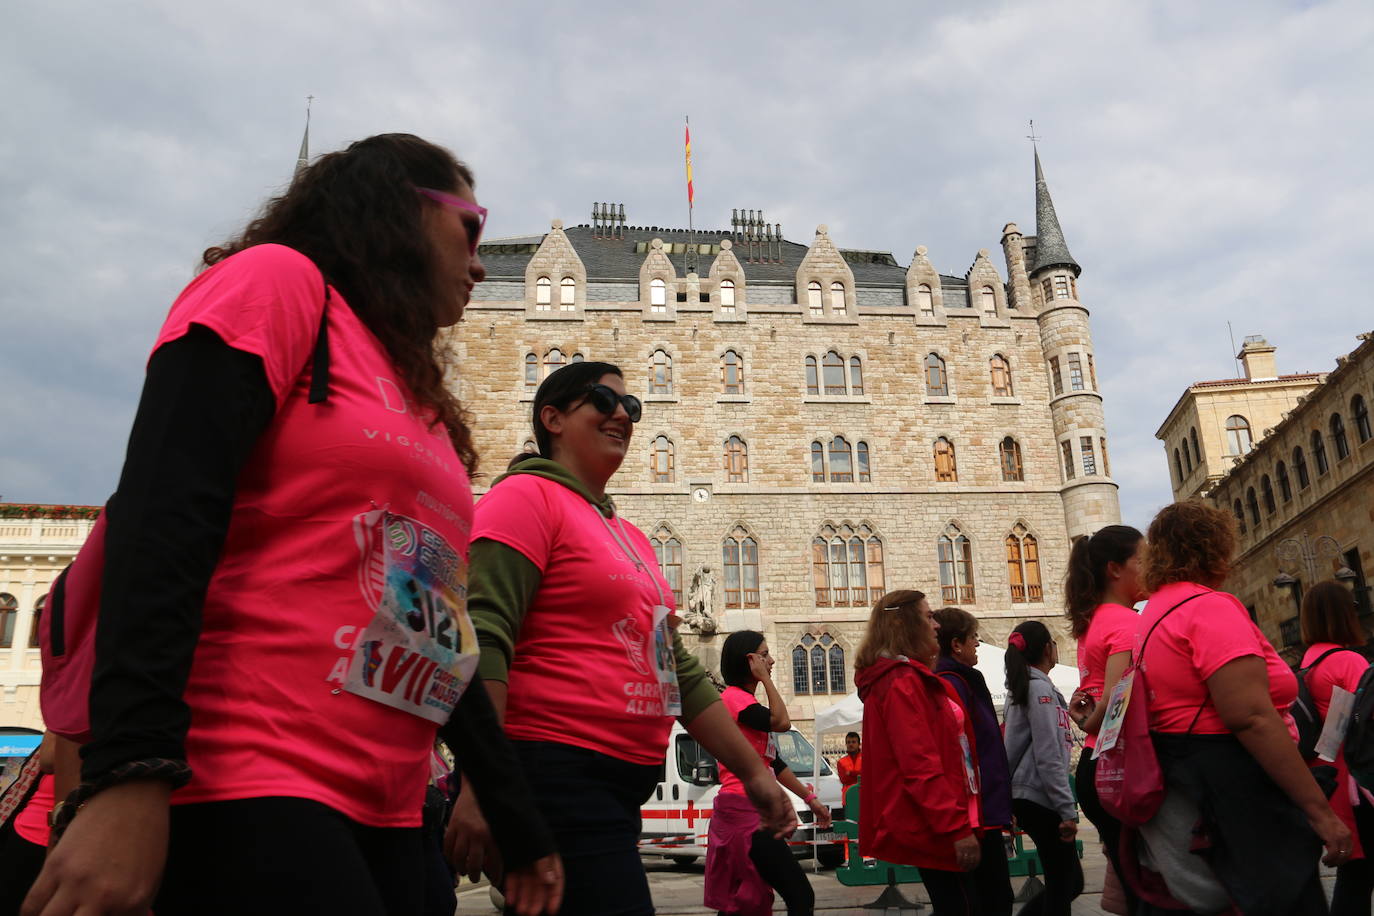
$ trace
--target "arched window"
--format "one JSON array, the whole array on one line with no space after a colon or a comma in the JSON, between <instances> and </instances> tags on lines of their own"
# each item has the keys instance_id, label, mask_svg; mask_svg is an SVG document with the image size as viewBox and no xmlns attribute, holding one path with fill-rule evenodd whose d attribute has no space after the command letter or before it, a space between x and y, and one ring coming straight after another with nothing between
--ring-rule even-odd
<instances>
[{"instance_id":1,"label":"arched window","mask_svg":"<svg viewBox=\"0 0 1374 916\"><path fill-rule=\"evenodd\" d=\"M920 284L917 289L916 301L919 314L926 317L933 317L934 313L932 291L930 286L926 284Z\"/></svg>"},{"instance_id":2,"label":"arched window","mask_svg":"<svg viewBox=\"0 0 1374 916\"><path fill-rule=\"evenodd\" d=\"M1024 475L1021 450L1019 444L1013 437L1007 436L999 443L999 453L1002 476L1003 481L1024 481Z\"/></svg>"},{"instance_id":3,"label":"arched window","mask_svg":"<svg viewBox=\"0 0 1374 916\"><path fill-rule=\"evenodd\" d=\"M1226 422L1226 430L1228 443L1229 455L1244 455L1251 449L1252 445L1250 426L1246 418L1239 415L1231 415Z\"/></svg>"},{"instance_id":4,"label":"arched window","mask_svg":"<svg viewBox=\"0 0 1374 916\"><path fill-rule=\"evenodd\" d=\"M727 350L721 360L722 384L722 393L729 395L739 395L744 393L744 361L735 350Z\"/></svg>"},{"instance_id":5,"label":"arched window","mask_svg":"<svg viewBox=\"0 0 1374 916\"><path fill-rule=\"evenodd\" d=\"M1293 470L1297 478L1298 486L1299 490L1305 489L1309 486L1310 482L1309 474L1306 463L1303 450L1300 446L1294 448L1292 455Z\"/></svg>"},{"instance_id":6,"label":"arched window","mask_svg":"<svg viewBox=\"0 0 1374 916\"><path fill-rule=\"evenodd\" d=\"M1249 513L1251 524L1258 528L1260 521L1259 507L1255 489L1251 487L1247 489L1246 499L1246 503Z\"/></svg>"},{"instance_id":7,"label":"arched window","mask_svg":"<svg viewBox=\"0 0 1374 916\"><path fill-rule=\"evenodd\" d=\"M1177 479L1180 484L1185 480L1182 461L1179 448L1175 448L1173 454L1175 470Z\"/></svg>"},{"instance_id":8,"label":"arched window","mask_svg":"<svg viewBox=\"0 0 1374 916\"><path fill-rule=\"evenodd\" d=\"M539 277L536 282L536 306L537 310L549 310L551 306L551 281L549 277Z\"/></svg>"},{"instance_id":9,"label":"arched window","mask_svg":"<svg viewBox=\"0 0 1374 916\"><path fill-rule=\"evenodd\" d=\"M825 395L846 395L845 378L845 364L843 359L836 351L832 350L826 353L822 362L822 370L823 390Z\"/></svg>"},{"instance_id":10,"label":"arched window","mask_svg":"<svg viewBox=\"0 0 1374 916\"><path fill-rule=\"evenodd\" d=\"M527 453L534 454L538 454L538 447L536 441L533 439L526 439L522 446L522 451Z\"/></svg>"},{"instance_id":11,"label":"arched window","mask_svg":"<svg viewBox=\"0 0 1374 916\"><path fill-rule=\"evenodd\" d=\"M650 299L651 311L656 312L666 312L666 284L664 280L660 278L653 278L650 284Z\"/></svg>"},{"instance_id":12,"label":"arched window","mask_svg":"<svg viewBox=\"0 0 1374 916\"><path fill-rule=\"evenodd\" d=\"M1191 443L1192 455L1194 462L1200 466L1202 462L1200 455L1198 433L1196 427L1190 428L1189 437Z\"/></svg>"},{"instance_id":13,"label":"arched window","mask_svg":"<svg viewBox=\"0 0 1374 916\"><path fill-rule=\"evenodd\" d=\"M720 283L720 303L723 310L733 312L736 305L736 301L735 297L736 291L735 282L731 279L723 279Z\"/></svg>"},{"instance_id":14,"label":"arched window","mask_svg":"<svg viewBox=\"0 0 1374 916\"><path fill-rule=\"evenodd\" d=\"M674 481L674 446L671 440L663 435L658 435L653 441L651 471L651 480L655 483L669 483Z\"/></svg>"},{"instance_id":15,"label":"arched window","mask_svg":"<svg viewBox=\"0 0 1374 916\"><path fill-rule=\"evenodd\" d=\"M996 317L996 300L994 290L989 286L984 286L981 290L980 296L982 309L985 316L992 317Z\"/></svg>"},{"instance_id":16,"label":"arched window","mask_svg":"<svg viewBox=\"0 0 1374 916\"><path fill-rule=\"evenodd\" d=\"M1310 445L1317 476L1324 476L1330 470L1323 435L1317 430L1312 430L1310 437Z\"/></svg>"},{"instance_id":17,"label":"arched window","mask_svg":"<svg viewBox=\"0 0 1374 916\"><path fill-rule=\"evenodd\" d=\"M747 444L738 436L731 436L724 443L724 465L726 473L727 482L736 483L748 482L748 470Z\"/></svg>"},{"instance_id":18,"label":"arched window","mask_svg":"<svg viewBox=\"0 0 1374 916\"><path fill-rule=\"evenodd\" d=\"M557 348L552 348L545 354L544 361L544 376L546 377L561 368L565 365L565 357L561 350Z\"/></svg>"},{"instance_id":19,"label":"arched window","mask_svg":"<svg viewBox=\"0 0 1374 916\"><path fill-rule=\"evenodd\" d=\"M1279 487L1280 497L1284 503L1290 502L1292 497L1291 487L1288 473L1287 466L1283 461L1279 461L1275 472Z\"/></svg>"},{"instance_id":20,"label":"arched window","mask_svg":"<svg viewBox=\"0 0 1374 916\"><path fill-rule=\"evenodd\" d=\"M1276 510L1276 505L1271 478L1266 473L1261 480L1261 492L1264 504L1266 515L1272 515Z\"/></svg>"},{"instance_id":21,"label":"arched window","mask_svg":"<svg viewBox=\"0 0 1374 916\"><path fill-rule=\"evenodd\" d=\"M1013 397L1013 390L1011 372L1008 361L1000 354L996 354L991 359L989 364L993 397Z\"/></svg>"},{"instance_id":22,"label":"arched window","mask_svg":"<svg viewBox=\"0 0 1374 916\"><path fill-rule=\"evenodd\" d=\"M526 389L533 391L537 388L540 381L539 372L539 356L535 353L531 352L526 354L524 361L524 382Z\"/></svg>"},{"instance_id":23,"label":"arched window","mask_svg":"<svg viewBox=\"0 0 1374 916\"><path fill-rule=\"evenodd\" d=\"M809 311L812 316L820 316L823 312L822 289L821 284L817 281L809 281L807 293Z\"/></svg>"},{"instance_id":24,"label":"arched window","mask_svg":"<svg viewBox=\"0 0 1374 916\"><path fill-rule=\"evenodd\" d=\"M722 563L724 571L724 584L725 606L729 608L754 608L760 606L758 552L757 541L742 526L736 526L722 543Z\"/></svg>"},{"instance_id":25,"label":"arched window","mask_svg":"<svg viewBox=\"0 0 1374 916\"><path fill-rule=\"evenodd\" d=\"M813 539L813 575L817 607L868 607L885 593L885 582L881 539L866 524L856 528L847 524L837 528L831 525L824 526Z\"/></svg>"},{"instance_id":26,"label":"arched window","mask_svg":"<svg viewBox=\"0 0 1374 916\"><path fill-rule=\"evenodd\" d=\"M1043 600L1043 591L1038 554L1038 540L1019 522L1006 538L1005 543L1011 599L1015 603L1035 603Z\"/></svg>"},{"instance_id":27,"label":"arched window","mask_svg":"<svg viewBox=\"0 0 1374 916\"><path fill-rule=\"evenodd\" d=\"M841 282L836 281L831 283L830 292L830 301L832 313L842 315L846 313L845 287Z\"/></svg>"},{"instance_id":28,"label":"arched window","mask_svg":"<svg viewBox=\"0 0 1374 916\"><path fill-rule=\"evenodd\" d=\"M825 450L823 444L819 441L813 441L810 448L811 462L812 481L818 483L825 483L826 477L824 459Z\"/></svg>"},{"instance_id":29,"label":"arched window","mask_svg":"<svg viewBox=\"0 0 1374 916\"><path fill-rule=\"evenodd\" d=\"M673 389L672 368L672 357L663 350L659 349L653 352L651 360L651 374L649 390L650 395L670 395Z\"/></svg>"},{"instance_id":30,"label":"arched window","mask_svg":"<svg viewBox=\"0 0 1374 916\"><path fill-rule=\"evenodd\" d=\"M576 280L572 277L564 277L561 282L560 301L560 306L561 310L574 310L576 298Z\"/></svg>"},{"instance_id":31,"label":"arched window","mask_svg":"<svg viewBox=\"0 0 1374 916\"><path fill-rule=\"evenodd\" d=\"M810 695L810 688L808 654L808 649L799 645L792 650L793 690L795 696Z\"/></svg>"},{"instance_id":32,"label":"arched window","mask_svg":"<svg viewBox=\"0 0 1374 916\"><path fill-rule=\"evenodd\" d=\"M847 694L847 683L845 665L845 655L844 650L839 644L832 644L828 651L829 658L830 690L831 694Z\"/></svg>"},{"instance_id":33,"label":"arched window","mask_svg":"<svg viewBox=\"0 0 1374 916\"><path fill-rule=\"evenodd\" d=\"M948 438L940 437L935 440L933 449L936 480L940 482L957 482L957 465L954 447Z\"/></svg>"},{"instance_id":34,"label":"arched window","mask_svg":"<svg viewBox=\"0 0 1374 916\"><path fill-rule=\"evenodd\" d=\"M18 612L18 603L15 597L8 593L0 593L0 648L11 648L13 644L14 633Z\"/></svg>"},{"instance_id":35,"label":"arched window","mask_svg":"<svg viewBox=\"0 0 1374 916\"><path fill-rule=\"evenodd\" d=\"M830 475L830 482L853 483L853 479L850 444L841 436L837 436L831 440L829 447Z\"/></svg>"},{"instance_id":36,"label":"arched window","mask_svg":"<svg viewBox=\"0 0 1374 916\"><path fill-rule=\"evenodd\" d=\"M813 356L807 356L805 360L806 382L808 395L819 395L820 392L817 359Z\"/></svg>"},{"instance_id":37,"label":"arched window","mask_svg":"<svg viewBox=\"0 0 1374 916\"><path fill-rule=\"evenodd\" d=\"M680 540L666 527L660 526L655 532L651 540L663 575L672 590L676 607L683 608L682 574L683 570L683 548Z\"/></svg>"},{"instance_id":38,"label":"arched window","mask_svg":"<svg viewBox=\"0 0 1374 916\"><path fill-rule=\"evenodd\" d=\"M1240 533L1247 533L1247 525L1241 500L1238 498L1233 501L1233 511L1238 523Z\"/></svg>"},{"instance_id":39,"label":"arched window","mask_svg":"<svg viewBox=\"0 0 1374 916\"><path fill-rule=\"evenodd\" d=\"M580 352L575 352L571 358L571 363L579 363L585 361L584 355Z\"/></svg>"},{"instance_id":40,"label":"arched window","mask_svg":"<svg viewBox=\"0 0 1374 916\"><path fill-rule=\"evenodd\" d=\"M1361 394L1357 394L1352 397L1351 405L1352 415L1355 421L1357 432L1358 442L1363 443L1374 437L1374 431L1372 431L1369 410L1365 399Z\"/></svg>"},{"instance_id":41,"label":"arched window","mask_svg":"<svg viewBox=\"0 0 1374 916\"><path fill-rule=\"evenodd\" d=\"M1331 415L1329 422L1329 430L1335 447L1336 457L1338 461L1342 460L1348 457L1350 453L1350 449L1342 416L1338 411Z\"/></svg>"},{"instance_id":42,"label":"arched window","mask_svg":"<svg viewBox=\"0 0 1374 916\"><path fill-rule=\"evenodd\" d=\"M39 628L40 622L46 606L48 595L44 593L35 603L33 615L31 622L28 643L29 648L40 649Z\"/></svg>"},{"instance_id":43,"label":"arched window","mask_svg":"<svg viewBox=\"0 0 1374 916\"><path fill-rule=\"evenodd\" d=\"M973 579L973 565L970 540L952 523L937 540L937 547L943 602L948 603L972 603L976 600Z\"/></svg>"},{"instance_id":44,"label":"arched window","mask_svg":"<svg viewBox=\"0 0 1374 916\"><path fill-rule=\"evenodd\" d=\"M928 396L947 396L949 392L945 361L937 354L932 352L925 358L926 387Z\"/></svg>"},{"instance_id":45,"label":"arched window","mask_svg":"<svg viewBox=\"0 0 1374 916\"><path fill-rule=\"evenodd\" d=\"M809 652L809 659L811 667L812 681L811 685L813 693L825 693L827 684L826 671L826 651L821 645L813 645Z\"/></svg>"},{"instance_id":46,"label":"arched window","mask_svg":"<svg viewBox=\"0 0 1374 916\"><path fill-rule=\"evenodd\" d=\"M856 445L856 469L857 481L861 483L866 483L871 482L871 473L869 453L869 448L867 443L863 441L859 441Z\"/></svg>"},{"instance_id":47,"label":"arched window","mask_svg":"<svg viewBox=\"0 0 1374 916\"><path fill-rule=\"evenodd\" d=\"M847 679L844 650L829 633L804 635L792 651L794 695L843 694L847 692Z\"/></svg>"},{"instance_id":48,"label":"arched window","mask_svg":"<svg viewBox=\"0 0 1374 916\"><path fill-rule=\"evenodd\" d=\"M1184 461L1185 474L1191 474L1193 467L1190 451L1187 441L1185 441L1182 448L1182 453Z\"/></svg>"},{"instance_id":49,"label":"arched window","mask_svg":"<svg viewBox=\"0 0 1374 916\"><path fill-rule=\"evenodd\" d=\"M864 394L862 363L859 356L854 356L849 359L850 379L850 394L857 396Z\"/></svg>"}]
</instances>

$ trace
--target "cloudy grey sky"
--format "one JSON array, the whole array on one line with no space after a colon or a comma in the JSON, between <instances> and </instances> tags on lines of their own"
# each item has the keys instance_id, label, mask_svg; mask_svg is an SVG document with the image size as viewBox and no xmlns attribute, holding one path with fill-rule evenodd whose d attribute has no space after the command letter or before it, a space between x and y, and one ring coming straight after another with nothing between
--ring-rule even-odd
<instances>
[{"instance_id":1,"label":"cloudy grey sky","mask_svg":"<svg viewBox=\"0 0 1374 916\"><path fill-rule=\"evenodd\" d=\"M903 264L924 243L939 270L962 276L979 248L996 249L1005 221L1033 232L1033 189L1026 120L1034 117L1045 167L1070 247L1084 268L1079 290L1091 312L1125 521L1143 526L1170 494L1163 452L1152 433L1188 382L1234 375L1225 323L1276 342L1281 372L1326 369L1374 325L1366 279L1374 75L1374 6L1366 2L1142 2L560 3L345 0L313 5L247 0L224 4L135 2L7 3L0 7L0 342L0 496L7 501L100 503L114 486L148 348L167 309L206 246L231 232L288 179L302 131L304 96L316 95L311 145L317 153L379 131L409 130L450 146L475 167L493 235L541 232L550 217L584 222L592 200L624 200L632 224L682 225L681 117L692 115L698 225L725 225L731 207L761 207L797 241L823 221L841 246L891 250Z\"/></svg>"}]
</instances>

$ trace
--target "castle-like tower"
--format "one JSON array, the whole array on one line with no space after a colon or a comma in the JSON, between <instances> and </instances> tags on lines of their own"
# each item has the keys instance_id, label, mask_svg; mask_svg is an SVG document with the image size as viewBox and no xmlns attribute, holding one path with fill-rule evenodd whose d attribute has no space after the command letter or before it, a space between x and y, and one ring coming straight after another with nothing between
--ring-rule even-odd
<instances>
[{"instance_id":1,"label":"castle-like tower","mask_svg":"<svg viewBox=\"0 0 1374 916\"><path fill-rule=\"evenodd\" d=\"M1002 230L1006 280L986 249L957 274L938 271L928 247L919 244L905 266L889 251L847 249L822 225L797 244L755 210L735 209L727 229L695 231L629 224L623 205L596 204L589 224L567 226L556 218L545 233L487 240L479 250L488 273L453 336L457 392L472 412L486 474L498 475L512 452L532 445L529 411L539 382L562 365L582 359L615 362L645 407L625 462L609 486L623 514L648 534L687 621L688 643L711 665L722 635L739 628L762 629L779 664L775 677L799 723L852 690L852 659L874 602L892 588L919 588L935 606L959 604L980 617L982 638L999 646L1019 621L1035 617L1064 633L1062 581L1072 539L1118 520L1117 489L1111 478L1087 312L1077 297L1078 266L1069 254L1036 159L1036 236L1023 236L1013 223Z\"/></svg>"}]
</instances>

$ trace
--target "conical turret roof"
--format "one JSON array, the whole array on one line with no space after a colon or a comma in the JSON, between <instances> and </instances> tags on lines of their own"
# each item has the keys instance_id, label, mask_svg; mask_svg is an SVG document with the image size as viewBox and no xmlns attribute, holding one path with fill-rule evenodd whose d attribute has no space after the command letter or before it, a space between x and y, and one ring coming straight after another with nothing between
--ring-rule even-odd
<instances>
[{"instance_id":1,"label":"conical turret roof","mask_svg":"<svg viewBox=\"0 0 1374 916\"><path fill-rule=\"evenodd\" d=\"M1069 267L1077 277L1081 272L1081 268L1073 258L1066 244L1036 150L1034 155L1036 190L1036 246L1034 263L1031 268L1031 274L1049 267Z\"/></svg>"}]
</instances>

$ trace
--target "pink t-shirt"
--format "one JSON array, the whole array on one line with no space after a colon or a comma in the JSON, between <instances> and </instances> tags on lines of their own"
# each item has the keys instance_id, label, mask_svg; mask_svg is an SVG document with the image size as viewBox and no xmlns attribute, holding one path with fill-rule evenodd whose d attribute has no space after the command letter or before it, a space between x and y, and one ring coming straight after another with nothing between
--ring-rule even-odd
<instances>
[{"instance_id":1,"label":"pink t-shirt","mask_svg":"<svg viewBox=\"0 0 1374 916\"><path fill-rule=\"evenodd\" d=\"M1142 641L1153 625L1166 611L1195 594L1203 594L1173 611L1155 630L1140 660L1149 686L1151 730L1169 733L1186 733L1196 717L1193 734L1229 734L1208 695L1205 680L1227 663L1246 656L1262 657L1267 668L1269 694L1275 707L1297 737L1288 709L1297 694L1296 679L1234 596L1193 583L1179 582L1164 586L1151 597L1140 617L1139 637Z\"/></svg>"},{"instance_id":2,"label":"pink t-shirt","mask_svg":"<svg viewBox=\"0 0 1374 916\"><path fill-rule=\"evenodd\" d=\"M745 738L766 763L770 765L776 754L776 748L771 733L755 729L738 722L740 712L759 702L754 695L736 686L729 686L721 693L721 698L732 720L736 721L740 731ZM721 793L745 794L744 786L738 776L722 764L718 767Z\"/></svg>"},{"instance_id":3,"label":"pink t-shirt","mask_svg":"<svg viewBox=\"0 0 1374 916\"><path fill-rule=\"evenodd\" d=\"M172 796L175 804L279 795L312 799L372 827L418 826L435 729L476 667L476 638L466 613L466 566L473 505L468 478L442 427L428 428L381 345L335 290L327 308L330 384L327 401L309 405L310 365L325 296L320 273L308 258L282 245L261 245L236 254L198 276L176 300L156 345L181 338L192 324L207 326L233 347L261 356L278 408L240 474L227 538L205 598L202 629L184 696L193 713L186 748L194 779Z\"/></svg>"},{"instance_id":4,"label":"pink t-shirt","mask_svg":"<svg viewBox=\"0 0 1374 916\"><path fill-rule=\"evenodd\" d=\"M604 520L596 508L576 492L555 481L528 473L514 473L502 479L478 501L472 539L486 538L506 545L526 556L541 572L540 586L521 624L509 670L506 731L512 739L567 743L638 764L662 764L673 717L666 712L655 671L655 652L674 650L657 639L653 611L660 601L673 608L672 590L659 571L653 546L639 529L622 519Z\"/></svg>"},{"instance_id":5,"label":"pink t-shirt","mask_svg":"<svg viewBox=\"0 0 1374 916\"><path fill-rule=\"evenodd\" d=\"M1102 701L1105 684L1105 671L1108 658L1118 653L1132 651L1135 645L1139 616L1132 609L1113 603L1105 603L1098 606L1091 619L1086 635L1076 643L1080 678L1080 690L1091 695L1097 703ZM1095 746L1096 735L1088 735L1084 746L1091 748Z\"/></svg>"},{"instance_id":6,"label":"pink t-shirt","mask_svg":"<svg viewBox=\"0 0 1374 916\"><path fill-rule=\"evenodd\" d=\"M1351 693L1356 692L1360 680L1370 663L1359 653L1352 651L1336 651L1331 654L1313 671L1307 675L1308 688L1322 718L1326 718L1334 686L1339 686ZM1309 667L1322 655L1330 650L1339 648L1336 643L1318 642L1309 647L1303 657L1300 667Z\"/></svg>"},{"instance_id":7,"label":"pink t-shirt","mask_svg":"<svg viewBox=\"0 0 1374 916\"><path fill-rule=\"evenodd\" d=\"M55 795L54 776L50 774L42 774L34 793L26 804L14 817L14 830L23 839L31 843L44 847L48 845L50 829L48 817L56 802Z\"/></svg>"}]
</instances>

